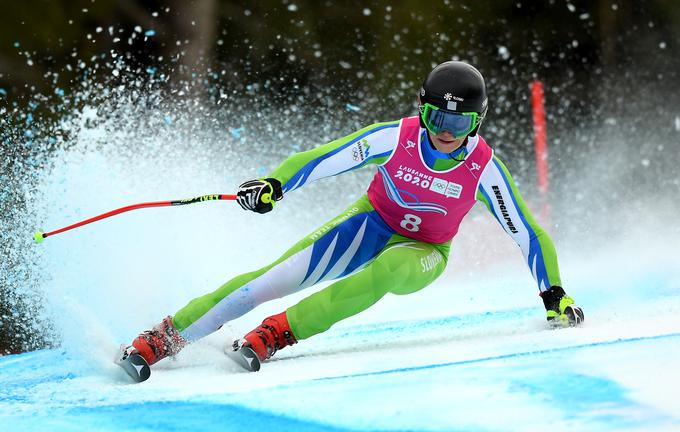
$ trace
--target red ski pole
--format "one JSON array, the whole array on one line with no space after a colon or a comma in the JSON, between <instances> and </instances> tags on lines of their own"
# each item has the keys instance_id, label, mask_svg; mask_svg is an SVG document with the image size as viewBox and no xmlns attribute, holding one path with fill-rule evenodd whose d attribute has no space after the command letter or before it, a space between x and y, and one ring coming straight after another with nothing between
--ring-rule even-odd
<instances>
[{"instance_id":1,"label":"red ski pole","mask_svg":"<svg viewBox=\"0 0 680 432\"><path fill-rule=\"evenodd\" d=\"M108 212L73 224L56 230L44 233L38 230L34 235L34 239L36 243L41 243L46 237L51 236L89 224L106 218L137 209L153 207L176 206L214 200L236 200L236 195L220 194L211 194L187 199L167 201L162 201L142 203L135 204L119 208Z\"/></svg>"}]
</instances>

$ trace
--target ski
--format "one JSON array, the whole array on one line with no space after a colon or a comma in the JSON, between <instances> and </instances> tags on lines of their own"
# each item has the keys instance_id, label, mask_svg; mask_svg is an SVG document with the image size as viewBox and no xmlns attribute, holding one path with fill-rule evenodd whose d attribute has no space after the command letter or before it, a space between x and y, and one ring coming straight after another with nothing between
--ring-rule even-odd
<instances>
[{"instance_id":1,"label":"ski","mask_svg":"<svg viewBox=\"0 0 680 432\"><path fill-rule=\"evenodd\" d=\"M258 357L252 348L246 345L240 345L238 340L231 345L226 345L224 349L225 354L236 363L248 371L255 372L259 371L261 365Z\"/></svg>"},{"instance_id":2,"label":"ski","mask_svg":"<svg viewBox=\"0 0 680 432\"><path fill-rule=\"evenodd\" d=\"M127 347L121 344L121 348L114 362L119 365L135 382L142 382L146 380L150 377L151 371L148 363L138 352L130 352L131 347Z\"/></svg>"}]
</instances>

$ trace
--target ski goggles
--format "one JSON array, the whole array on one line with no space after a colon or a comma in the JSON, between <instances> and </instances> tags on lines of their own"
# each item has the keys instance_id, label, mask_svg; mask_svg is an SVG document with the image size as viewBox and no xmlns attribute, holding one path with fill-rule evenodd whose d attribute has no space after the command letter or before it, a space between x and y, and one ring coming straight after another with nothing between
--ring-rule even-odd
<instances>
[{"instance_id":1,"label":"ski goggles","mask_svg":"<svg viewBox=\"0 0 680 432\"><path fill-rule=\"evenodd\" d=\"M421 118L429 131L435 134L438 134L443 131L448 131L456 138L462 138L466 136L475 129L479 123L479 115L475 112L460 113L441 109L429 103L425 103L419 107Z\"/></svg>"}]
</instances>

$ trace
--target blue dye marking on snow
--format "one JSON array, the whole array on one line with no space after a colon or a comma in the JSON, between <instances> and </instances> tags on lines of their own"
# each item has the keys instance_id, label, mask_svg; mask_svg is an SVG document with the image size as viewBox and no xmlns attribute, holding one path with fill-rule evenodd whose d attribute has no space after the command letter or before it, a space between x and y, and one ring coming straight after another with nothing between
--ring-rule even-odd
<instances>
[{"instance_id":1,"label":"blue dye marking on snow","mask_svg":"<svg viewBox=\"0 0 680 432\"><path fill-rule=\"evenodd\" d=\"M56 350L42 350L23 354L0 357L0 400L5 401L11 400L22 402L32 395L32 389L39 385L49 383L57 383L78 377L69 364L69 358L65 352Z\"/></svg>"},{"instance_id":2,"label":"blue dye marking on snow","mask_svg":"<svg viewBox=\"0 0 680 432\"><path fill-rule=\"evenodd\" d=\"M440 368L454 366L459 366L506 359L517 358L575 350L595 347L654 340L675 338L680 337L680 333L671 333L662 335L638 337L625 339L619 339L608 341L603 341L577 345L514 353L488 357L451 362L392 369L380 371L353 374L330 377L317 378L315 381L325 381L370 376L374 376L416 371Z\"/></svg>"},{"instance_id":3,"label":"blue dye marking on snow","mask_svg":"<svg viewBox=\"0 0 680 432\"><path fill-rule=\"evenodd\" d=\"M358 112L361 111L361 108L355 105L348 103L345 106L348 111Z\"/></svg>"},{"instance_id":4,"label":"blue dye marking on snow","mask_svg":"<svg viewBox=\"0 0 680 432\"><path fill-rule=\"evenodd\" d=\"M30 130L26 130L24 133L25 137L30 138L33 136L33 132Z\"/></svg>"},{"instance_id":5,"label":"blue dye marking on snow","mask_svg":"<svg viewBox=\"0 0 680 432\"><path fill-rule=\"evenodd\" d=\"M401 334L413 333L416 334L425 329L429 330L444 329L450 330L454 329L463 328L473 323L477 325L487 322L498 322L508 319L526 319L536 314L536 309L535 307L502 311L490 311L461 315L457 315L427 320L403 321L362 325L355 328L351 328L337 335L328 335L329 338L337 337L341 339L357 337L368 335L374 335L383 333L387 334L397 332Z\"/></svg>"},{"instance_id":6,"label":"blue dye marking on snow","mask_svg":"<svg viewBox=\"0 0 680 432\"><path fill-rule=\"evenodd\" d=\"M597 405L630 405L631 401L626 396L626 389L621 387L618 383L605 378L561 371L550 375L540 374L529 380L523 377L521 381L512 384L511 391L517 391L534 395L542 395L544 399L557 403L570 415L577 415L581 412L591 410Z\"/></svg>"},{"instance_id":7,"label":"blue dye marking on snow","mask_svg":"<svg viewBox=\"0 0 680 432\"><path fill-rule=\"evenodd\" d=\"M14 47L17 48L21 47L20 46L20 44L18 41L14 43Z\"/></svg>"},{"instance_id":8,"label":"blue dye marking on snow","mask_svg":"<svg viewBox=\"0 0 680 432\"><path fill-rule=\"evenodd\" d=\"M144 33L145 36L150 37L155 36L156 32L152 29L148 30Z\"/></svg>"},{"instance_id":9,"label":"blue dye marking on snow","mask_svg":"<svg viewBox=\"0 0 680 432\"><path fill-rule=\"evenodd\" d=\"M152 67L147 67L146 72L151 75L154 75L156 71L156 68Z\"/></svg>"},{"instance_id":10,"label":"blue dye marking on snow","mask_svg":"<svg viewBox=\"0 0 680 432\"><path fill-rule=\"evenodd\" d=\"M165 115L164 120L167 125L171 125L173 123L173 119L169 116L166 116Z\"/></svg>"},{"instance_id":11,"label":"blue dye marking on snow","mask_svg":"<svg viewBox=\"0 0 680 432\"><path fill-rule=\"evenodd\" d=\"M305 432L320 431L344 431L348 430L313 421L297 419L277 414L254 410L230 404L221 404L209 402L186 402L169 401L165 402L154 402L69 409L62 411L52 409L50 413L4 419L16 430L60 430L64 427L71 430L77 424L77 430L121 430L133 424L134 430L158 430L171 431L175 430L228 431L257 430L285 430Z\"/></svg>"},{"instance_id":12,"label":"blue dye marking on snow","mask_svg":"<svg viewBox=\"0 0 680 432\"><path fill-rule=\"evenodd\" d=\"M55 88L55 91L54 91L57 96L62 97L64 96L64 90L60 88Z\"/></svg>"},{"instance_id":13,"label":"blue dye marking on snow","mask_svg":"<svg viewBox=\"0 0 680 432\"><path fill-rule=\"evenodd\" d=\"M589 424L597 423L606 424L608 428L623 429L642 426L650 429L657 423L670 420L666 415L649 407L641 406L627 395L628 390L616 382L606 378L562 371L556 373L550 368L542 373L534 374L530 377L525 376L511 384L510 391L526 394L547 401L550 405L559 406L565 417L572 419L581 419ZM643 410L645 415L640 415Z\"/></svg>"},{"instance_id":14,"label":"blue dye marking on snow","mask_svg":"<svg viewBox=\"0 0 680 432\"><path fill-rule=\"evenodd\" d=\"M4 88L0 88L0 96L4 96L3 97L7 95L7 91Z\"/></svg>"},{"instance_id":15,"label":"blue dye marking on snow","mask_svg":"<svg viewBox=\"0 0 680 432\"><path fill-rule=\"evenodd\" d=\"M57 374L53 373L44 376L28 377L30 378L21 377L21 380L3 383L3 389L0 393L0 400L26 401L29 397L19 394L13 394L12 391L19 390L25 390L47 383L57 383L76 378L75 374L69 372ZM29 394L31 392L26 391L25 394Z\"/></svg>"}]
</instances>

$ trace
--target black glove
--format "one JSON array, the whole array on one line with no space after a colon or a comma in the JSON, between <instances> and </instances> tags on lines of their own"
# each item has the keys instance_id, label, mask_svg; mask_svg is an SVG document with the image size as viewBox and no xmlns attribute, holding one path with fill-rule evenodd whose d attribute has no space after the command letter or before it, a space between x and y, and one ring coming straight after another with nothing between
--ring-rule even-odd
<instances>
[{"instance_id":1,"label":"black glove","mask_svg":"<svg viewBox=\"0 0 680 432\"><path fill-rule=\"evenodd\" d=\"M562 287L557 286L553 286L541 294L547 313L547 319L550 324L555 327L559 327L576 326L580 324L584 321L584 314L581 308L575 305L573 299L566 294Z\"/></svg>"},{"instance_id":2,"label":"black glove","mask_svg":"<svg viewBox=\"0 0 680 432\"><path fill-rule=\"evenodd\" d=\"M237 194L237 201L242 208L246 210L250 210L261 214L266 213L272 210L275 202L284 198L280 181L274 178L267 178L248 181L240 185Z\"/></svg>"}]
</instances>

